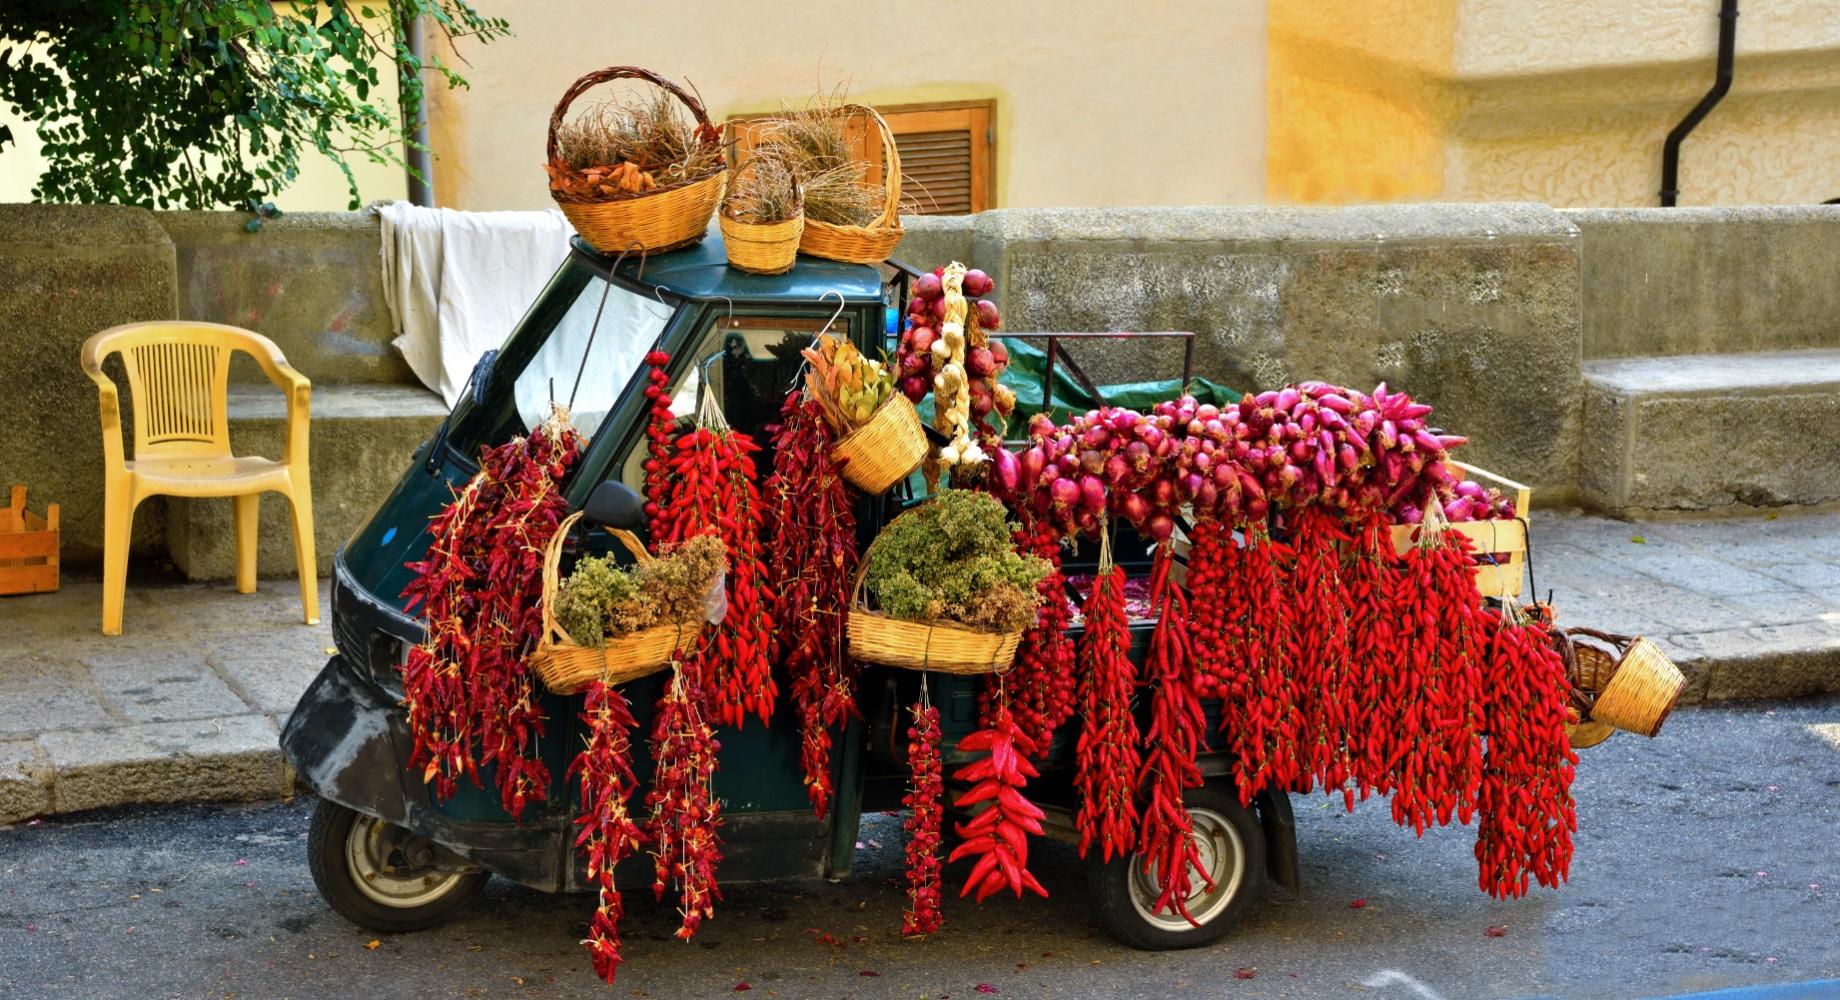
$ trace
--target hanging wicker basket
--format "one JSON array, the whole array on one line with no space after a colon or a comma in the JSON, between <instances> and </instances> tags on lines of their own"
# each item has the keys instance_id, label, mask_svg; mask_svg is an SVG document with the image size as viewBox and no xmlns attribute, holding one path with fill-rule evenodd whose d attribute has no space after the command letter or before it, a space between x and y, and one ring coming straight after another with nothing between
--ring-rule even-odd
<instances>
[{"instance_id":1,"label":"hanging wicker basket","mask_svg":"<svg viewBox=\"0 0 1840 1000\"><path fill-rule=\"evenodd\" d=\"M583 515L579 512L569 515L558 527L546 549L542 570L542 602L543 632L528 662L549 690L561 695L575 694L597 680L610 684L624 683L656 672L668 664L676 653L690 650L702 632L703 620L658 626L611 639L598 646L582 646L559 625L552 611L560 585L560 559L567 533ZM637 538L623 529L606 528L642 565L654 560Z\"/></svg>"},{"instance_id":2,"label":"hanging wicker basket","mask_svg":"<svg viewBox=\"0 0 1840 1000\"><path fill-rule=\"evenodd\" d=\"M1678 701L1686 684L1684 676L1655 643L1645 638L1620 635L1579 627L1567 629L1568 636L1582 635L1610 644L1616 655L1587 643L1574 643L1577 663L1575 686L1594 692L1589 717L1594 721L1649 737L1655 736ZM1612 663L1606 673L1604 661Z\"/></svg>"},{"instance_id":3,"label":"hanging wicker basket","mask_svg":"<svg viewBox=\"0 0 1840 1000\"><path fill-rule=\"evenodd\" d=\"M729 266L747 273L767 275L783 274L794 266L805 221L802 202L790 218L773 222L761 223L746 222L734 217L725 203L718 212L718 220L723 237ZM736 171L746 170L755 161L751 160ZM796 197L797 185L796 178L793 183Z\"/></svg>"},{"instance_id":4,"label":"hanging wicker basket","mask_svg":"<svg viewBox=\"0 0 1840 1000\"><path fill-rule=\"evenodd\" d=\"M561 211L587 243L605 255L625 252L658 253L691 245L703 239L712 213L721 199L726 171L719 154L709 172L638 192L620 192L588 198L552 186L552 196ZM721 147L720 129L711 123L701 102L681 87L651 71L639 67L619 66L588 73L568 88L553 111L548 127L546 151L552 175L585 176L559 159L558 132L568 109L581 94L599 84L621 79L641 79L660 87L686 106L698 122L698 140L712 149ZM670 164L640 164L641 168L653 172L667 168Z\"/></svg>"},{"instance_id":5,"label":"hanging wicker basket","mask_svg":"<svg viewBox=\"0 0 1840 1000\"><path fill-rule=\"evenodd\" d=\"M845 623L850 655L857 660L886 666L959 675L973 675L1005 672L1013 663L1024 631L997 633L978 630L949 622L920 622L895 619L867 608L865 584L870 558L876 543L872 541L868 550L864 552L854 580L851 607Z\"/></svg>"},{"instance_id":6,"label":"hanging wicker basket","mask_svg":"<svg viewBox=\"0 0 1840 1000\"><path fill-rule=\"evenodd\" d=\"M876 127L882 150L883 170L882 178L883 200L881 213L866 226L840 225L807 218L800 240L799 250L810 255L850 263L879 264L887 260L904 235L899 215L901 184L901 162L892 131L884 119L872 108L862 105L845 105L836 109L839 116L858 115L868 118Z\"/></svg>"},{"instance_id":7,"label":"hanging wicker basket","mask_svg":"<svg viewBox=\"0 0 1840 1000\"><path fill-rule=\"evenodd\" d=\"M907 477L919 466L927 451L925 431L916 409L906 396L897 391L874 411L869 420L840 438L832 445L831 456L845 479L867 495L879 496Z\"/></svg>"}]
</instances>

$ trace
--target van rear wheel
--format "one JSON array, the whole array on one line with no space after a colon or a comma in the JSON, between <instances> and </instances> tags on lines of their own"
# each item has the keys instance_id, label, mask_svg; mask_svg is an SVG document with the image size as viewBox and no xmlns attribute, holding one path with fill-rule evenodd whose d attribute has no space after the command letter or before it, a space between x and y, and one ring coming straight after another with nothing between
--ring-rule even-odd
<instances>
[{"instance_id":1,"label":"van rear wheel","mask_svg":"<svg viewBox=\"0 0 1840 1000\"><path fill-rule=\"evenodd\" d=\"M1233 928L1254 900L1262 895L1265 882L1265 841L1257 816L1241 805L1231 789L1209 785L1188 790L1184 797L1199 851L1202 870L1213 884L1191 874L1194 889L1184 903L1194 923L1177 913L1155 911L1159 890L1155 865L1146 868L1141 853L1091 866L1091 886L1100 917L1110 931L1123 942L1145 950L1168 950L1204 946L1218 942Z\"/></svg>"},{"instance_id":2,"label":"van rear wheel","mask_svg":"<svg viewBox=\"0 0 1840 1000\"><path fill-rule=\"evenodd\" d=\"M317 889L334 910L361 927L378 932L408 932L440 925L471 903L489 880L489 873L476 869L461 869L440 863L446 853L408 830L323 799L317 805L309 826L308 864Z\"/></svg>"}]
</instances>

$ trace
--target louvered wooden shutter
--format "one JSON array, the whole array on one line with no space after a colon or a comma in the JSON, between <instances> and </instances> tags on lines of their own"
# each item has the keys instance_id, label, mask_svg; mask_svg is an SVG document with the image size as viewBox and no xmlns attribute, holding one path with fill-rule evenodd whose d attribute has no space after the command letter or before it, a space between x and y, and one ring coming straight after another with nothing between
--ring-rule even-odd
<instances>
[{"instance_id":1,"label":"louvered wooden shutter","mask_svg":"<svg viewBox=\"0 0 1840 1000\"><path fill-rule=\"evenodd\" d=\"M893 131L902 161L904 211L920 214L958 215L981 211L994 206L993 138L993 101L880 108Z\"/></svg>"}]
</instances>

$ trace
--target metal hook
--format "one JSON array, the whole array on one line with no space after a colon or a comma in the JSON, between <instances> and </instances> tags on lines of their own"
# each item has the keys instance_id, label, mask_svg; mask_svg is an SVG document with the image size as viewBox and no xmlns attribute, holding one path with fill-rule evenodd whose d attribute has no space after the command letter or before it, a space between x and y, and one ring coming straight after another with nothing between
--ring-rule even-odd
<instances>
[{"instance_id":1,"label":"metal hook","mask_svg":"<svg viewBox=\"0 0 1840 1000\"><path fill-rule=\"evenodd\" d=\"M825 292L819 297L821 302L828 296L835 295L839 301L837 309L832 313L818 333L819 337L829 332L831 327L847 306L847 302L842 293L833 289Z\"/></svg>"},{"instance_id":2,"label":"metal hook","mask_svg":"<svg viewBox=\"0 0 1840 1000\"><path fill-rule=\"evenodd\" d=\"M734 316L734 307L732 299L726 296L715 296L725 301L727 308L727 312L725 319L732 323Z\"/></svg>"},{"instance_id":3,"label":"metal hook","mask_svg":"<svg viewBox=\"0 0 1840 1000\"><path fill-rule=\"evenodd\" d=\"M575 401L598 330L608 296L613 286L613 277L619 267L630 253L632 246L618 254L604 281L602 296L598 304L588 340L584 348L577 372L569 397L568 407L572 412ZM644 252L641 246L641 274L643 268Z\"/></svg>"}]
</instances>

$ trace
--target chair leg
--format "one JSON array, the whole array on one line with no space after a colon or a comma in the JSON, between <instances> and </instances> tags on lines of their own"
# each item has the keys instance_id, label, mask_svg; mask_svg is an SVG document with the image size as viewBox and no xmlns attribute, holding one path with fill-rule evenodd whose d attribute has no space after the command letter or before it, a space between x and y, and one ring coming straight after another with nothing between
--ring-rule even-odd
<instances>
[{"instance_id":1,"label":"chair leg","mask_svg":"<svg viewBox=\"0 0 1840 1000\"><path fill-rule=\"evenodd\" d=\"M247 594L255 592L257 587L257 552L260 494L250 494L233 497L234 521L236 548L236 592Z\"/></svg>"},{"instance_id":2,"label":"chair leg","mask_svg":"<svg viewBox=\"0 0 1840 1000\"><path fill-rule=\"evenodd\" d=\"M125 595L125 582L132 528L134 506L128 487L110 482L105 487L104 534L104 567L102 593L102 634L107 635L120 635L123 627L123 610Z\"/></svg>"},{"instance_id":3,"label":"chair leg","mask_svg":"<svg viewBox=\"0 0 1840 1000\"><path fill-rule=\"evenodd\" d=\"M295 484L289 495L293 521L294 543L303 609L303 617L306 624L313 625L319 622L317 591L317 572L310 485L303 476Z\"/></svg>"}]
</instances>

